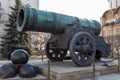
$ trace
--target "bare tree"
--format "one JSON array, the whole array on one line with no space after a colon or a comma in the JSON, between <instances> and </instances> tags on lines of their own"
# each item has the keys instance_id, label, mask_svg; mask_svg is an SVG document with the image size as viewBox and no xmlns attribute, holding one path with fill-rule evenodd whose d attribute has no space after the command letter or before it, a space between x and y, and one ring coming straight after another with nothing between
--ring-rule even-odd
<instances>
[{"instance_id":1,"label":"bare tree","mask_svg":"<svg viewBox=\"0 0 120 80\"><path fill-rule=\"evenodd\" d=\"M46 41L49 39L50 35L51 34L46 33L38 32L40 33L36 32L38 33L35 32L33 34L32 32L31 39L31 44L33 49L38 52L44 52L45 46Z\"/></svg>"},{"instance_id":2,"label":"bare tree","mask_svg":"<svg viewBox=\"0 0 120 80\"><path fill-rule=\"evenodd\" d=\"M42 52L44 52L45 48L45 45L50 36L50 34L40 32L39 34L40 34L39 38L39 42L38 47L39 45L39 50L37 51Z\"/></svg>"}]
</instances>

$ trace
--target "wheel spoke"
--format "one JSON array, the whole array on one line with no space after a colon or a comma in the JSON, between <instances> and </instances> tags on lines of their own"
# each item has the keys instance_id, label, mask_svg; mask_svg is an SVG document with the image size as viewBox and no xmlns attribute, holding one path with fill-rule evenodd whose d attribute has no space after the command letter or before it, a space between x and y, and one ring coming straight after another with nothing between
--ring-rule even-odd
<instances>
[{"instance_id":1,"label":"wheel spoke","mask_svg":"<svg viewBox=\"0 0 120 80\"><path fill-rule=\"evenodd\" d=\"M79 52L75 52L75 58L78 59L79 59L80 55L80 53Z\"/></svg>"},{"instance_id":2,"label":"wheel spoke","mask_svg":"<svg viewBox=\"0 0 120 80\"><path fill-rule=\"evenodd\" d=\"M84 39L82 41L84 45L88 43L87 38L88 37L84 37Z\"/></svg>"},{"instance_id":3,"label":"wheel spoke","mask_svg":"<svg viewBox=\"0 0 120 80\"><path fill-rule=\"evenodd\" d=\"M58 58L59 53L56 51L56 53L54 53L55 57Z\"/></svg>"},{"instance_id":4,"label":"wheel spoke","mask_svg":"<svg viewBox=\"0 0 120 80\"><path fill-rule=\"evenodd\" d=\"M87 45L92 45L89 43L91 43L89 38L88 40L87 38Z\"/></svg>"},{"instance_id":5,"label":"wheel spoke","mask_svg":"<svg viewBox=\"0 0 120 80\"><path fill-rule=\"evenodd\" d=\"M89 58L91 55L91 53L87 53L86 56Z\"/></svg>"},{"instance_id":6,"label":"wheel spoke","mask_svg":"<svg viewBox=\"0 0 120 80\"><path fill-rule=\"evenodd\" d=\"M86 58L85 54L81 54L80 57L81 55L81 61L85 61L85 56Z\"/></svg>"},{"instance_id":7,"label":"wheel spoke","mask_svg":"<svg viewBox=\"0 0 120 80\"><path fill-rule=\"evenodd\" d=\"M77 42L78 45L81 45L82 43L80 38Z\"/></svg>"},{"instance_id":8,"label":"wheel spoke","mask_svg":"<svg viewBox=\"0 0 120 80\"><path fill-rule=\"evenodd\" d=\"M78 51L80 52L81 50L81 46L80 45L76 45L77 46L73 48L75 49L73 50Z\"/></svg>"},{"instance_id":9,"label":"wheel spoke","mask_svg":"<svg viewBox=\"0 0 120 80\"><path fill-rule=\"evenodd\" d=\"M54 50L49 50L50 55L53 56L54 56Z\"/></svg>"},{"instance_id":10,"label":"wheel spoke","mask_svg":"<svg viewBox=\"0 0 120 80\"><path fill-rule=\"evenodd\" d=\"M57 53L59 53L59 57L60 59L64 57L64 51L61 50Z\"/></svg>"}]
</instances>

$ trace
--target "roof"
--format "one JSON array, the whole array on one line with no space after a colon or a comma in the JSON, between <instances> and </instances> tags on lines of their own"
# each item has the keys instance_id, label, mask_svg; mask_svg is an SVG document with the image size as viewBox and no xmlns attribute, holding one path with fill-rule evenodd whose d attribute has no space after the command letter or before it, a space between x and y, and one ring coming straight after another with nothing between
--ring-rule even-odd
<instances>
[{"instance_id":1,"label":"roof","mask_svg":"<svg viewBox=\"0 0 120 80\"><path fill-rule=\"evenodd\" d=\"M120 6L118 7L117 7L114 13L116 14L117 12L120 8Z\"/></svg>"},{"instance_id":2,"label":"roof","mask_svg":"<svg viewBox=\"0 0 120 80\"><path fill-rule=\"evenodd\" d=\"M111 11L113 15L114 14L116 10L116 7L115 9L111 9L104 12L102 17L105 17L106 13L110 11L110 13Z\"/></svg>"}]
</instances>

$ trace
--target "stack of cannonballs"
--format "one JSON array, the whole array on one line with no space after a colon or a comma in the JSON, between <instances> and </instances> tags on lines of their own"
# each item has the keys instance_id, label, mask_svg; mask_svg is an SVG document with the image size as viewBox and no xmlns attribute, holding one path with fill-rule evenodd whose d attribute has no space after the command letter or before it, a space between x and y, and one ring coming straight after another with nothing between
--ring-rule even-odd
<instances>
[{"instance_id":1,"label":"stack of cannonballs","mask_svg":"<svg viewBox=\"0 0 120 80\"><path fill-rule=\"evenodd\" d=\"M30 78L35 77L38 73L38 67L28 64L27 63L29 59L29 55L26 51L22 49L20 49L13 51L13 53L11 55L11 61L12 63L5 64L0 67L0 78L10 78L14 77L18 74L21 78Z\"/></svg>"}]
</instances>

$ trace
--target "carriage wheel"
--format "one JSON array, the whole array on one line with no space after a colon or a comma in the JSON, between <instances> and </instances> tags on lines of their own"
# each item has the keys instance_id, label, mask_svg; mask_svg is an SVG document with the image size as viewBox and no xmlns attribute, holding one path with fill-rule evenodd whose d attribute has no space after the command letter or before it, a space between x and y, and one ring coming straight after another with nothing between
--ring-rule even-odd
<instances>
[{"instance_id":1,"label":"carriage wheel","mask_svg":"<svg viewBox=\"0 0 120 80\"><path fill-rule=\"evenodd\" d=\"M50 46L49 42L47 42L46 46L45 50L46 48L45 52L46 50L46 56L52 61L63 61L63 60L65 57L67 53L67 50L54 49L50 48Z\"/></svg>"},{"instance_id":2,"label":"carriage wheel","mask_svg":"<svg viewBox=\"0 0 120 80\"><path fill-rule=\"evenodd\" d=\"M72 38L69 46L70 53L71 59L72 57L73 62L79 66L89 66L91 64L92 60L93 59L94 59L96 52L95 42L91 35L89 33L85 32L80 32L74 35L76 36L72 36L74 37Z\"/></svg>"}]
</instances>

